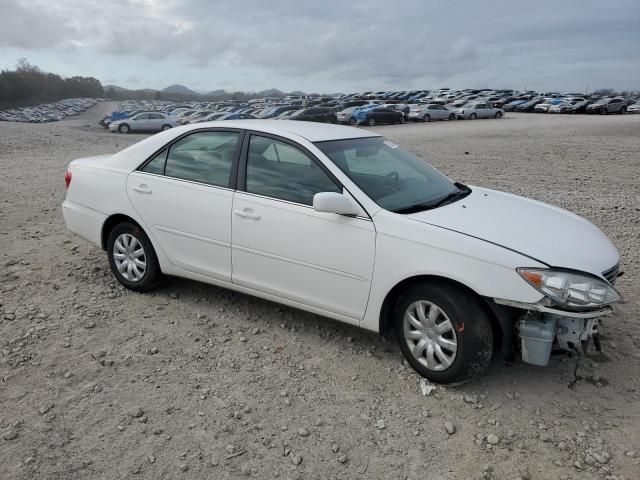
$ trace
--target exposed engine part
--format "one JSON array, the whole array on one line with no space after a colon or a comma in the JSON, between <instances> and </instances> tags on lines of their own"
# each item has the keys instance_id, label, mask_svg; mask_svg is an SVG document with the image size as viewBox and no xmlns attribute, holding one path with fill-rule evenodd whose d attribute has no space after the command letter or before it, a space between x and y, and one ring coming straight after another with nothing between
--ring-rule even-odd
<instances>
[{"instance_id":1,"label":"exposed engine part","mask_svg":"<svg viewBox=\"0 0 640 480\"><path fill-rule=\"evenodd\" d=\"M590 340L593 338L595 349L600 351L600 346L598 326L598 318L585 319L556 316L558 320L557 325L558 328L556 337L559 348L563 350L572 351L580 350L582 353L586 353Z\"/></svg>"}]
</instances>

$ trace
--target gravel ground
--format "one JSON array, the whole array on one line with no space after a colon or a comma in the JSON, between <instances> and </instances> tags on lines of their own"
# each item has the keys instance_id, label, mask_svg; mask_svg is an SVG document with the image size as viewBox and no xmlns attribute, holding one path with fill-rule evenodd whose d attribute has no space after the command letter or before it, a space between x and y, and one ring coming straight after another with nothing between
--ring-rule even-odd
<instances>
[{"instance_id":1,"label":"gravel ground","mask_svg":"<svg viewBox=\"0 0 640 480\"><path fill-rule=\"evenodd\" d=\"M153 294L139 295L124 290L111 278L105 253L66 231L61 214L66 163L77 157L114 152L145 136L111 134L96 125L99 116L115 106L105 102L72 119L45 125L0 123L0 432L0 479L240 478L343 479L640 479L640 293L639 248L640 228L640 116L508 115L505 119L404 125L375 128L393 141L422 155L438 168L460 181L525 195L569 209L590 219L611 237L621 252L624 272L618 286L627 299L603 325L603 352L582 359L575 388L569 389L577 360L555 355L547 369L517 362L509 367L497 361L483 378L455 387L437 387L424 397L418 376L405 366L394 342L327 319L207 285L172 278Z\"/></svg>"}]
</instances>

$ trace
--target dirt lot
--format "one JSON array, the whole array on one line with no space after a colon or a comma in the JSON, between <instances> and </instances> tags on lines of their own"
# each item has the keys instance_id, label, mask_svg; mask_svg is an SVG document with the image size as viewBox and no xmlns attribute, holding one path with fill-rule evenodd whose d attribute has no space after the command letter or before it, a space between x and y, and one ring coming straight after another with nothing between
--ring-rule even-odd
<instances>
[{"instance_id":1,"label":"dirt lot","mask_svg":"<svg viewBox=\"0 0 640 480\"><path fill-rule=\"evenodd\" d=\"M74 119L43 125L0 123L0 441L0 479L238 478L351 479L640 479L640 162L640 116L509 115L505 119L390 126L376 129L460 181L530 196L571 210L590 219L610 236L621 252L624 275L617 284L627 300L603 326L604 353L583 359L575 389L569 389L577 360L554 355L548 368L496 363L484 378L461 386L436 389L430 396L422 396L417 375L405 367L395 342L326 319L206 285L174 279L152 294L140 295L123 290L110 275L104 252L65 231L61 213L66 163L77 157L114 152L144 137L111 134L96 125L99 116L114 106L102 103ZM456 433L447 434L444 422L452 422Z\"/></svg>"}]
</instances>

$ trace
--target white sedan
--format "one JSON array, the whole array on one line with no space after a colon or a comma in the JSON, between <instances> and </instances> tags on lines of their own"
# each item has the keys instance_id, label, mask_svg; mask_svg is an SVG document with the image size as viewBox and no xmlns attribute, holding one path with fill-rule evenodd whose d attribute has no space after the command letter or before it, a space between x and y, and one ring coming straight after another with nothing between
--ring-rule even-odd
<instances>
[{"instance_id":1,"label":"white sedan","mask_svg":"<svg viewBox=\"0 0 640 480\"><path fill-rule=\"evenodd\" d=\"M133 131L146 132L155 132L167 130L177 126L178 124L176 119L160 112L144 112L135 115L132 117L118 120L110 123L109 128L111 132L128 133Z\"/></svg>"},{"instance_id":2,"label":"white sedan","mask_svg":"<svg viewBox=\"0 0 640 480\"><path fill-rule=\"evenodd\" d=\"M403 354L418 373L434 381L449 382L481 373L495 355L519 348L525 361L541 365L547 364L553 340L562 348L579 349L591 338L597 339L597 318L612 311L611 304L622 301L613 285L618 274L619 254L607 237L591 223L564 210L518 196L454 182L412 154L367 129L291 121L245 120L182 126L152 136L116 154L74 160L66 172L67 195L62 207L68 229L105 249L115 278L124 286L135 291L148 291L166 275L194 279L264 298L382 333L394 330Z\"/></svg>"},{"instance_id":3,"label":"white sedan","mask_svg":"<svg viewBox=\"0 0 640 480\"><path fill-rule=\"evenodd\" d=\"M457 115L458 119L468 119L472 120L484 118L502 118L504 115L504 110L499 108L492 107L489 103L483 103L479 102L465 105L457 110Z\"/></svg>"},{"instance_id":4,"label":"white sedan","mask_svg":"<svg viewBox=\"0 0 640 480\"><path fill-rule=\"evenodd\" d=\"M423 105L417 104L411 106L408 117L409 120L418 121L423 121L427 122L437 120L455 120L457 116L456 112L447 108L446 106L438 104L425 104Z\"/></svg>"}]
</instances>

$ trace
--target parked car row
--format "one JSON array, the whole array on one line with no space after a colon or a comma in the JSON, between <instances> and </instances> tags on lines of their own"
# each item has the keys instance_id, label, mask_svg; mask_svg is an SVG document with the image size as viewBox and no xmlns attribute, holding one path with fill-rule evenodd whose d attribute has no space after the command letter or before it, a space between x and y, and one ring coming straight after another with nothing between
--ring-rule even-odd
<instances>
[{"instance_id":1,"label":"parked car row","mask_svg":"<svg viewBox=\"0 0 640 480\"><path fill-rule=\"evenodd\" d=\"M179 125L186 125L212 121L254 119L293 120L356 125L369 125L403 123L407 121L468 120L503 117L506 112L567 113L634 113L640 110L636 99L617 97L596 97L574 94L562 94L555 92L538 93L533 91L519 92L511 90L454 90L444 88L436 90L389 92L368 92L329 96L289 96L282 98L256 98L244 102L231 100L215 102L197 101L182 103L152 100L123 102L120 109L99 121L102 126L116 132L127 133L133 131L159 131Z\"/></svg>"},{"instance_id":2,"label":"parked car row","mask_svg":"<svg viewBox=\"0 0 640 480\"><path fill-rule=\"evenodd\" d=\"M22 107L4 111L0 111L0 121L39 123L57 121L69 116L75 115L84 111L97 103L100 99L90 98L72 98L58 101L58 102L30 107Z\"/></svg>"}]
</instances>

